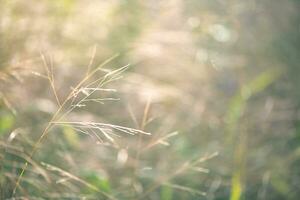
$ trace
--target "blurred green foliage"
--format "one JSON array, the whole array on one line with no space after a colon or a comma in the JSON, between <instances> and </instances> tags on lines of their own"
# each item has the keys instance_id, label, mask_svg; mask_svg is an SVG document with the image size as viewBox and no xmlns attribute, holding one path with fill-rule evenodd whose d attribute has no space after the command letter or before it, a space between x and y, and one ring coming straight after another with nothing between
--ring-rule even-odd
<instances>
[{"instance_id":1,"label":"blurred green foliage","mask_svg":"<svg viewBox=\"0 0 300 200\"><path fill-rule=\"evenodd\" d=\"M106 1L52 0L44 1L0 0L0 92L1 96L0 115L0 199L10 199L18 177L27 160L29 165L14 197L33 199L75 199L75 197L91 199L111 198L124 199L214 199L219 200L270 199L275 200L284 199L297 200L300 195L300 125L299 121L300 97L299 87L300 37L300 3L296 0L253 0L249 1L227 0L201 0L149 1L127 0ZM140 129L153 133L151 137L120 134L121 138L112 134L114 141L103 133L100 139L90 130L90 135L71 126L53 127L33 156L32 150L58 107L45 73L51 72L58 98L62 100L87 73L115 54L120 55L102 68L95 75L102 77L127 64L133 64L122 75L114 77L119 80L108 84L106 90L97 91L88 105L83 104L73 109L63 120L104 122ZM214 151L219 151L219 156L192 167L188 165L193 161ZM89 91L84 91L78 95L86 95ZM178 135L168 135L178 130ZM206 191L206 196L196 195ZM99 146L100 140L108 140ZM45 56L45 62L41 58L41 54Z\"/></svg>"}]
</instances>

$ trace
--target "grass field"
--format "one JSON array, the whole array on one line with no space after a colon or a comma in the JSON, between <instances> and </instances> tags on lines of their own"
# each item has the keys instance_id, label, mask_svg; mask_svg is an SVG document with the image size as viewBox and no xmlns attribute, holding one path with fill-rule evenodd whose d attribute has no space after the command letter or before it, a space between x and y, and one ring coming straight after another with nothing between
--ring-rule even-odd
<instances>
[{"instance_id":1,"label":"grass field","mask_svg":"<svg viewBox=\"0 0 300 200\"><path fill-rule=\"evenodd\" d=\"M296 0L253 0L249 1L227 0L168 0L164 1L114 0L104 1L84 0L0 0L0 200L59 199L158 200L253 200L298 200L300 196L300 94L299 90L300 80L300 2Z\"/></svg>"}]
</instances>

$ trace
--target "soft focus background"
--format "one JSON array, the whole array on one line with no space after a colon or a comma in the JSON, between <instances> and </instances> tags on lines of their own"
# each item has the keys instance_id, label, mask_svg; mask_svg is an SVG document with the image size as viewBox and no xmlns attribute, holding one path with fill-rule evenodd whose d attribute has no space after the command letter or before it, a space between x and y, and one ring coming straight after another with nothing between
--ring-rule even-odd
<instances>
[{"instance_id":1,"label":"soft focus background","mask_svg":"<svg viewBox=\"0 0 300 200\"><path fill-rule=\"evenodd\" d=\"M177 200L207 199L211 200L284 199L298 200L300 196L300 67L300 2L296 0L167 0L163 1L113 0L104 1L90 0L0 0L0 199L122 199ZM52 124L41 143L37 142L62 102L70 93L73 98L60 110L68 114L59 117L60 124ZM75 85L106 61L104 65L79 88ZM89 126L90 122L107 123L95 131ZM96 85L104 77L111 77L106 85ZM114 125L141 130L132 135L132 129L119 128ZM86 94L89 101L77 103ZM20 175L26 161L28 165L22 177Z\"/></svg>"}]
</instances>

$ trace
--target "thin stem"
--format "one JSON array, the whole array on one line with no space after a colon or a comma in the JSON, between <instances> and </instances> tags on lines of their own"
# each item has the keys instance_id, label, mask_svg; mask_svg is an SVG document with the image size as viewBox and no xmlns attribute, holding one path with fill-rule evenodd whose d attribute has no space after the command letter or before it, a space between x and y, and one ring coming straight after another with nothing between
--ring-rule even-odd
<instances>
[{"instance_id":1,"label":"thin stem","mask_svg":"<svg viewBox=\"0 0 300 200\"><path fill-rule=\"evenodd\" d=\"M64 101L59 107L58 109L48 123L46 127L43 131L42 134L38 140L34 145L32 150L30 153L29 157L30 159L33 157L37 150L39 145L41 144L43 140L47 135L48 134L50 129L52 128L54 124L53 123L59 115L62 110L69 100L70 99L71 99L73 95L73 91L71 91ZM75 91L79 89L85 82L87 80L91 77L102 67L114 59L119 55L117 54L113 56L105 61L99 66L90 73L83 78L77 85L75 88ZM28 166L28 162L26 161L24 166L16 182L15 186L13 190L13 196L15 195L16 191L20 184L22 178Z\"/></svg>"}]
</instances>

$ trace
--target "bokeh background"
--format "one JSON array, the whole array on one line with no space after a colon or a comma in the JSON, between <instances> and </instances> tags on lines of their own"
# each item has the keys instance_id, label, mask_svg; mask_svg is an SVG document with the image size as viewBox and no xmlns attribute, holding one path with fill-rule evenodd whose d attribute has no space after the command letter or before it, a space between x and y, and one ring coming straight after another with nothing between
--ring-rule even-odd
<instances>
[{"instance_id":1,"label":"bokeh background","mask_svg":"<svg viewBox=\"0 0 300 200\"><path fill-rule=\"evenodd\" d=\"M115 0L102 1L92 0L0 0L0 185L0 199L148 199L175 200L183 199L236 200L249 199L272 200L291 199L296 200L300 198L300 89L300 2L296 0L167 0L163 1ZM32 156L32 152L43 131L59 107L53 91L54 86L58 100L62 102L85 75L116 54L119 54L99 70L89 81L96 80L129 64L128 68L103 87L112 91L99 90L95 92L102 100L98 102L92 101L85 105L78 105L65 117L63 121L98 122L119 125L150 132L151 136L143 134L132 135L120 132L107 137L102 133L84 132L71 125L54 125ZM15 192L13 192L25 162L29 163Z\"/></svg>"}]
</instances>

